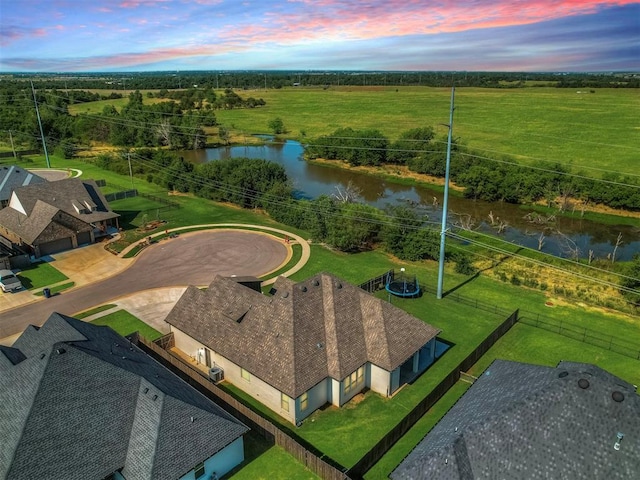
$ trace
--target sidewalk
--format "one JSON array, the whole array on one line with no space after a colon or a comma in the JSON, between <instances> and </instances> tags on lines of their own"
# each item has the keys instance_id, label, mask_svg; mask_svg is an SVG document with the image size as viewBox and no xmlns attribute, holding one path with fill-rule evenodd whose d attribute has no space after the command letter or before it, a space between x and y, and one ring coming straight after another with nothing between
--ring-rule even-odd
<instances>
[{"instance_id":1,"label":"sidewalk","mask_svg":"<svg viewBox=\"0 0 640 480\"><path fill-rule=\"evenodd\" d=\"M44 287L12 293L6 293L0 294L0 313L43 299L41 295L43 288L51 288L70 283L74 284L72 288L80 287L109 277L121 273L133 263L135 259L125 259L114 255L106 250L103 243L96 243L56 254L50 256L49 263L68 278L62 281Z\"/></svg>"}]
</instances>

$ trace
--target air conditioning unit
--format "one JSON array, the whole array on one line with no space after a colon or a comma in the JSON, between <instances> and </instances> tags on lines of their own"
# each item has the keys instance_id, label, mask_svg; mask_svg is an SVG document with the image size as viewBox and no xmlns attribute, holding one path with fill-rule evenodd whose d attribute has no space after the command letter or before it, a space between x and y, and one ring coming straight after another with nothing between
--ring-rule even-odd
<instances>
[{"instance_id":1,"label":"air conditioning unit","mask_svg":"<svg viewBox=\"0 0 640 480\"><path fill-rule=\"evenodd\" d=\"M217 383L223 380L224 378L224 374L223 369L217 366L213 366L209 371L209 377L212 382Z\"/></svg>"}]
</instances>

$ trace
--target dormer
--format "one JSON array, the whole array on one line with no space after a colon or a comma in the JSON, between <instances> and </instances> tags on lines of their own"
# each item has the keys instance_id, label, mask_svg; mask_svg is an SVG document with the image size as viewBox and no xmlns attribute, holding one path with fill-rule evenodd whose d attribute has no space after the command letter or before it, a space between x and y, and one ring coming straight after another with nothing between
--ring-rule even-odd
<instances>
[{"instance_id":1,"label":"dormer","mask_svg":"<svg viewBox=\"0 0 640 480\"><path fill-rule=\"evenodd\" d=\"M90 210L87 210L87 208L85 204L76 200L71 200L72 205L76 212L76 213L81 214L85 214L90 212Z\"/></svg>"}]
</instances>

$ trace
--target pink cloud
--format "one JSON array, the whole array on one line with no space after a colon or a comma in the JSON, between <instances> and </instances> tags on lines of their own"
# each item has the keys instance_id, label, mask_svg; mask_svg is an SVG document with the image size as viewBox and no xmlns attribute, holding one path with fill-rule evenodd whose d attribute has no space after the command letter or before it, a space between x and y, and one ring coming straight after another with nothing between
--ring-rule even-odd
<instances>
[{"instance_id":1,"label":"pink cloud","mask_svg":"<svg viewBox=\"0 0 640 480\"><path fill-rule=\"evenodd\" d=\"M153 7L161 6L165 3L171 0L123 0L119 5L120 7L125 8Z\"/></svg>"},{"instance_id":2,"label":"pink cloud","mask_svg":"<svg viewBox=\"0 0 640 480\"><path fill-rule=\"evenodd\" d=\"M0 31L0 45L7 46L14 42L27 38L38 37L43 37L48 34L47 30L43 28L26 28L13 25L3 26L4 27Z\"/></svg>"},{"instance_id":3,"label":"pink cloud","mask_svg":"<svg viewBox=\"0 0 640 480\"><path fill-rule=\"evenodd\" d=\"M222 38L237 38L258 43L297 43L322 39L348 40L376 38L382 36L400 36L457 32L467 30L523 25L556 19L568 16L590 14L609 7L633 4L638 0L524 0L493 2L461 2L454 0L443 0L432 2L427 5L421 1L394 0L364 4L358 0L288 0L291 7L282 12L274 10L263 16L263 27L256 27L255 23L225 26L221 33ZM295 8L296 3L304 7Z\"/></svg>"}]
</instances>

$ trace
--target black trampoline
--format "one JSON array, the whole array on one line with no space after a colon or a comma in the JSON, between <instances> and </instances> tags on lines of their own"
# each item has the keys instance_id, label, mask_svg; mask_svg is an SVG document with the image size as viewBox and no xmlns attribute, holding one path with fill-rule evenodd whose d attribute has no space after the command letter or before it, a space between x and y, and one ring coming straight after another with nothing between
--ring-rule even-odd
<instances>
[{"instance_id":1,"label":"black trampoline","mask_svg":"<svg viewBox=\"0 0 640 480\"><path fill-rule=\"evenodd\" d=\"M406 274L403 267L399 275L389 276L385 287L388 292L399 297L417 297L420 293L420 288L419 283L415 275L412 277Z\"/></svg>"}]
</instances>

